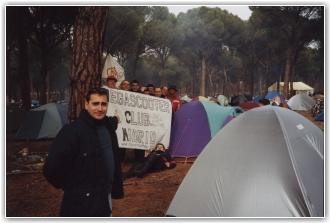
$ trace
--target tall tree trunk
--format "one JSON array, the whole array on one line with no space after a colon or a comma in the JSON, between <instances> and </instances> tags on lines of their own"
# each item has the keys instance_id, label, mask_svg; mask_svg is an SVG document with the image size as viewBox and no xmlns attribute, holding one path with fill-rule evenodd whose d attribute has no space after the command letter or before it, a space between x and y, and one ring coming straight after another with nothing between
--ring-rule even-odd
<instances>
[{"instance_id":1,"label":"tall tree trunk","mask_svg":"<svg viewBox=\"0 0 330 223\"><path fill-rule=\"evenodd\" d=\"M293 63L291 69L292 67L290 76L289 80L290 86L290 97L294 96L295 94L293 87L293 78L295 75L295 63Z\"/></svg>"},{"instance_id":2,"label":"tall tree trunk","mask_svg":"<svg viewBox=\"0 0 330 223\"><path fill-rule=\"evenodd\" d=\"M252 64L250 76L251 77L250 80L250 95L252 95L253 97L254 93L254 71L253 64Z\"/></svg>"},{"instance_id":3,"label":"tall tree trunk","mask_svg":"<svg viewBox=\"0 0 330 223\"><path fill-rule=\"evenodd\" d=\"M265 88L264 89L266 90L263 91L261 96L264 97L266 96L268 92L269 82L269 68L267 65L266 72L266 77L265 84Z\"/></svg>"},{"instance_id":4,"label":"tall tree trunk","mask_svg":"<svg viewBox=\"0 0 330 223\"><path fill-rule=\"evenodd\" d=\"M138 62L141 49L142 45L141 41L138 41L138 47L135 55L132 71L132 79L133 81L135 79L135 75L137 67L137 62ZM163 84L162 86L164 86Z\"/></svg>"},{"instance_id":5,"label":"tall tree trunk","mask_svg":"<svg viewBox=\"0 0 330 223\"><path fill-rule=\"evenodd\" d=\"M42 50L42 57L40 73L40 88L41 86L40 93L40 104L43 105L48 103L47 97L50 95L47 96L47 83L48 65L48 54L47 50L43 49Z\"/></svg>"},{"instance_id":6,"label":"tall tree trunk","mask_svg":"<svg viewBox=\"0 0 330 223\"><path fill-rule=\"evenodd\" d=\"M89 89L96 87L100 87L102 70L102 46L106 21L108 14L108 7L104 6L80 6L74 25L73 44L73 51L71 63L70 84L70 94L68 116L68 122L74 121L79 115L82 108L84 108L84 104L85 96Z\"/></svg>"},{"instance_id":7,"label":"tall tree trunk","mask_svg":"<svg viewBox=\"0 0 330 223\"><path fill-rule=\"evenodd\" d=\"M29 111L31 107L30 88L30 84L29 63L28 50L27 37L25 27L24 22L25 24L25 16L27 12L25 11L27 7L21 7L20 12L18 16L20 21L19 22L19 27L16 28L21 31L19 35L18 35L19 57L19 74L21 97L22 103L22 107L25 111Z\"/></svg>"},{"instance_id":8,"label":"tall tree trunk","mask_svg":"<svg viewBox=\"0 0 330 223\"><path fill-rule=\"evenodd\" d=\"M203 55L201 63L202 69L201 77L200 90L200 94L201 96L205 96L205 88L206 72L206 59L204 55Z\"/></svg>"},{"instance_id":9,"label":"tall tree trunk","mask_svg":"<svg viewBox=\"0 0 330 223\"><path fill-rule=\"evenodd\" d=\"M259 91L257 91L257 88L255 92L258 92L259 95L262 95L262 76L260 73L259 78L259 88L258 86Z\"/></svg>"},{"instance_id":10,"label":"tall tree trunk","mask_svg":"<svg viewBox=\"0 0 330 223\"><path fill-rule=\"evenodd\" d=\"M46 82L47 86L46 84L47 87L46 88L47 93L46 96L47 96L46 98L48 104L50 101L51 97L50 93L51 95L50 86L50 78L49 71L47 71Z\"/></svg>"},{"instance_id":11,"label":"tall tree trunk","mask_svg":"<svg viewBox=\"0 0 330 223\"><path fill-rule=\"evenodd\" d=\"M289 47L286 56L286 66L284 80L283 95L286 101L288 99L289 79L291 70L292 60L292 47Z\"/></svg>"},{"instance_id":12,"label":"tall tree trunk","mask_svg":"<svg viewBox=\"0 0 330 223\"><path fill-rule=\"evenodd\" d=\"M162 78L161 85L164 86L165 86L165 71L164 73L165 67L165 63L162 63L161 68L161 74Z\"/></svg>"}]
</instances>

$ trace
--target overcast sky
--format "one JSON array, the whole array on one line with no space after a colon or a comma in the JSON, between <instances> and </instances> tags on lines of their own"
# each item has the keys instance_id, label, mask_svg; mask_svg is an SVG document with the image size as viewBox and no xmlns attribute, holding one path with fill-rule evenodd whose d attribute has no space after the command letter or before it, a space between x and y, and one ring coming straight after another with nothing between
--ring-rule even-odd
<instances>
[{"instance_id":1,"label":"overcast sky","mask_svg":"<svg viewBox=\"0 0 330 223\"><path fill-rule=\"evenodd\" d=\"M233 6L221 5L206 5L204 6L211 7L218 7L222 9L223 10L228 10L228 12L238 16L243 20L248 20L252 13L252 11L247 7L249 6L243 6L237 5ZM189 9L196 8L200 7L202 5L191 5L193 6L186 5L176 6L178 5L174 5L170 6L167 6L170 12L175 14L176 16L181 12L187 12Z\"/></svg>"}]
</instances>

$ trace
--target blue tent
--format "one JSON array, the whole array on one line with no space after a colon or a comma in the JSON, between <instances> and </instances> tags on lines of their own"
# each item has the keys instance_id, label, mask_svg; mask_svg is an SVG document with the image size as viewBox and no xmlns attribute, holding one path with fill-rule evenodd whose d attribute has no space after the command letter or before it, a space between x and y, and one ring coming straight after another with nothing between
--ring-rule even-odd
<instances>
[{"instance_id":1,"label":"blue tent","mask_svg":"<svg viewBox=\"0 0 330 223\"><path fill-rule=\"evenodd\" d=\"M317 121L324 121L324 111L322 111L317 117L316 116L314 120Z\"/></svg>"},{"instance_id":2,"label":"blue tent","mask_svg":"<svg viewBox=\"0 0 330 223\"><path fill-rule=\"evenodd\" d=\"M255 97L254 96L253 101L259 102L259 100L263 98L263 97L259 95Z\"/></svg>"},{"instance_id":3,"label":"blue tent","mask_svg":"<svg viewBox=\"0 0 330 223\"><path fill-rule=\"evenodd\" d=\"M268 99L272 99L277 95L279 95L281 99L285 100L284 99L284 96L277 91L278 90L272 90L274 91L269 91L265 98Z\"/></svg>"}]
</instances>

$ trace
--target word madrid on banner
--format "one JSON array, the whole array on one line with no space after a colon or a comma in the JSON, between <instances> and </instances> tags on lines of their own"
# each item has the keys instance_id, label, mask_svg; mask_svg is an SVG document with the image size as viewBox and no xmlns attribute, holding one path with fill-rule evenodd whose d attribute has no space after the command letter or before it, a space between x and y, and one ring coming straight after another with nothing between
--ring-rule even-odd
<instances>
[{"instance_id":1,"label":"word madrid on banner","mask_svg":"<svg viewBox=\"0 0 330 223\"><path fill-rule=\"evenodd\" d=\"M105 86L103 87L109 90L109 103L107 116L114 116L116 108L118 111L118 115L121 121L118 125L117 132L119 147L126 148L149 150L154 149L156 144L160 142L164 144L166 148L169 146L171 128L172 106L169 100L165 99L133 92L114 89L112 89Z\"/></svg>"}]
</instances>

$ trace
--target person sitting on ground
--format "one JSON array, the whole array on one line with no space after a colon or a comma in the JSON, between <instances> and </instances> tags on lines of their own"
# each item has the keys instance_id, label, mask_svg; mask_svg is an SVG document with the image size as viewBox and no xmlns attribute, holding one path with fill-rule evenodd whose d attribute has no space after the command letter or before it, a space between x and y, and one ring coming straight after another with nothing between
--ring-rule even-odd
<instances>
[{"instance_id":1,"label":"person sitting on ground","mask_svg":"<svg viewBox=\"0 0 330 223\"><path fill-rule=\"evenodd\" d=\"M145 152L144 159L140 162L137 163L132 166L129 171L123 173L123 180L136 176L140 178L142 178L147 173L158 172L167 169L171 169L176 167L176 163L170 154L166 153L165 152L165 147L162 143L158 143L153 151L145 150Z\"/></svg>"}]
</instances>

